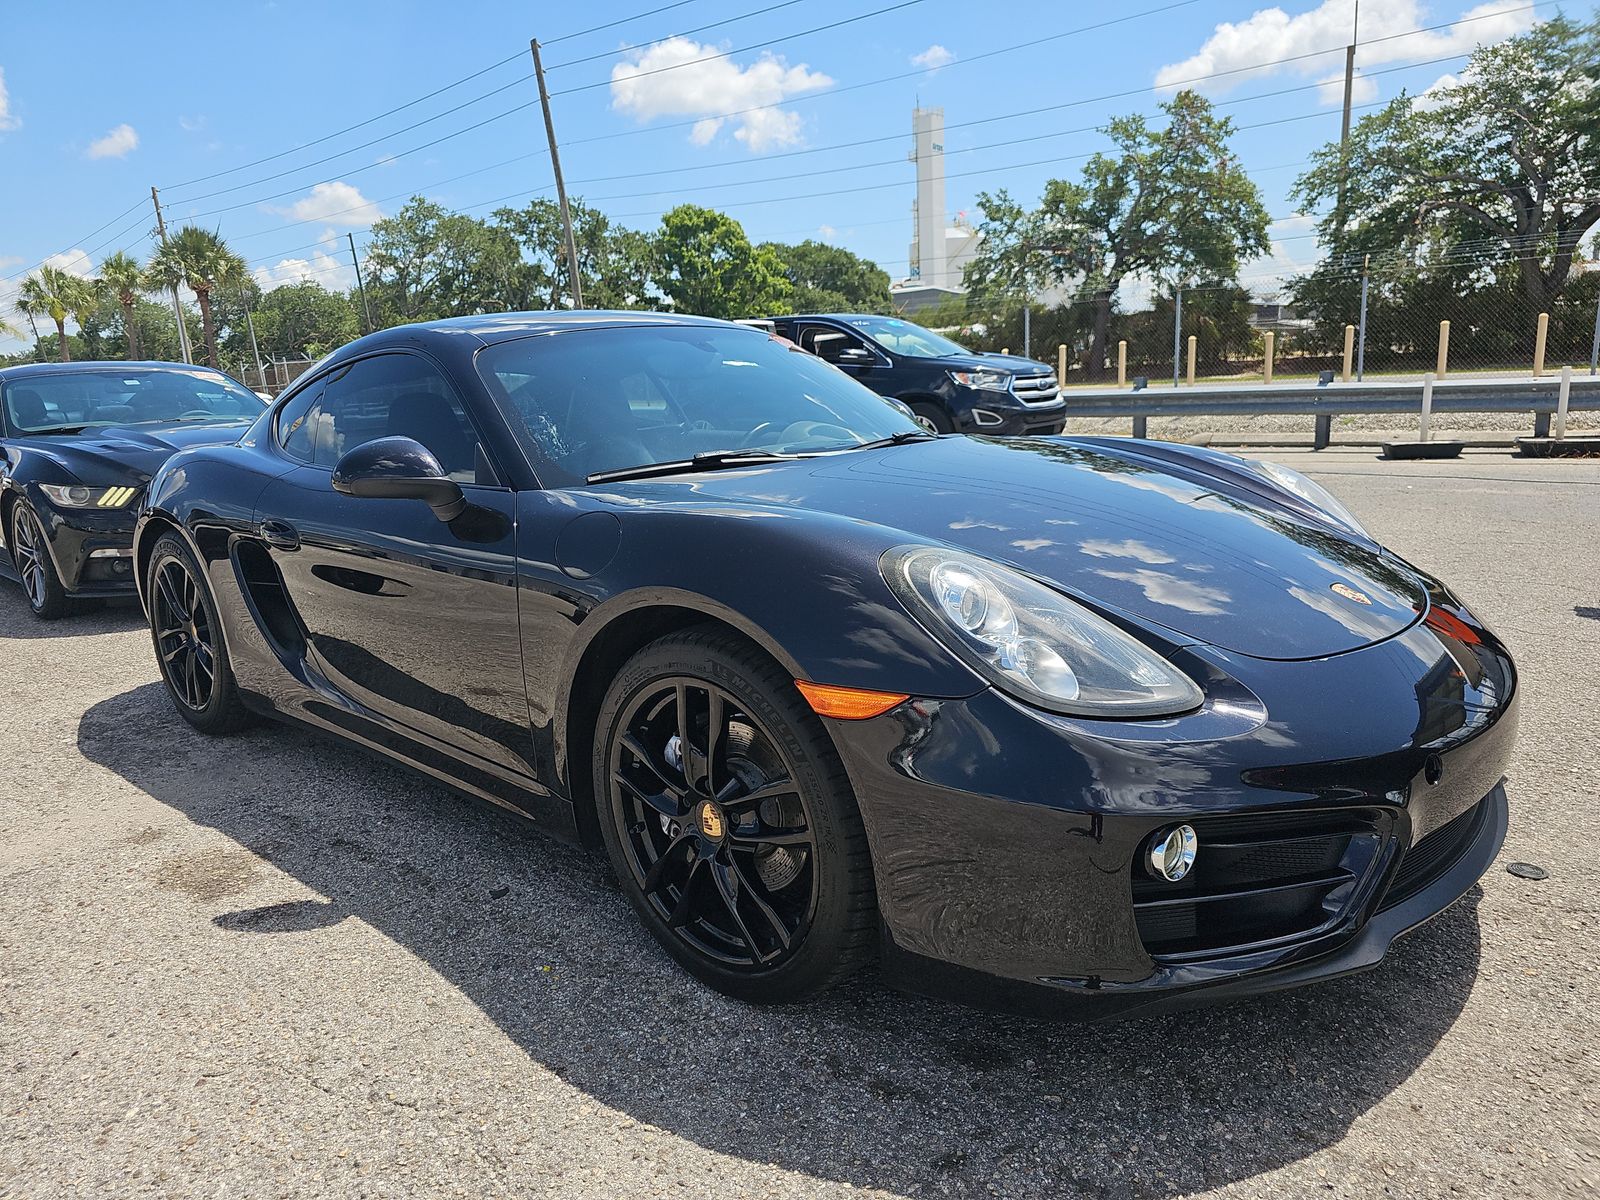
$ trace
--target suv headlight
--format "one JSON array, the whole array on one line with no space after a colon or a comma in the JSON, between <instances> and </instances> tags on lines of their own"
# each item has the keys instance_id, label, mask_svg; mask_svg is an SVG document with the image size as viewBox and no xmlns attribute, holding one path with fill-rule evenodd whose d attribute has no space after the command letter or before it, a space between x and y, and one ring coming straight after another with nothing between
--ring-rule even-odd
<instances>
[{"instance_id":1,"label":"suv headlight","mask_svg":"<svg viewBox=\"0 0 1600 1200\"><path fill-rule=\"evenodd\" d=\"M947 373L953 381L959 385L980 390L1002 392L1009 390L1012 376L1006 372L991 370L959 371L952 370Z\"/></svg>"},{"instance_id":2,"label":"suv headlight","mask_svg":"<svg viewBox=\"0 0 1600 1200\"><path fill-rule=\"evenodd\" d=\"M138 495L139 488L123 486L99 488L76 484L72 485L38 484L40 489L56 506L72 508L118 508L126 506Z\"/></svg>"},{"instance_id":3,"label":"suv headlight","mask_svg":"<svg viewBox=\"0 0 1600 1200\"><path fill-rule=\"evenodd\" d=\"M963 551L933 547L901 547L884 554L879 567L892 590L936 637L993 684L1024 701L1053 711L1090 716L1124 718L1169 715L1195 709L1205 696L1193 681L1142 643L1079 604L1009 568Z\"/></svg>"},{"instance_id":4,"label":"suv headlight","mask_svg":"<svg viewBox=\"0 0 1600 1200\"><path fill-rule=\"evenodd\" d=\"M1251 468L1277 486L1290 492L1324 513L1340 525L1370 540L1370 536L1353 514L1326 489L1301 473L1280 464L1263 460L1245 460Z\"/></svg>"}]
</instances>

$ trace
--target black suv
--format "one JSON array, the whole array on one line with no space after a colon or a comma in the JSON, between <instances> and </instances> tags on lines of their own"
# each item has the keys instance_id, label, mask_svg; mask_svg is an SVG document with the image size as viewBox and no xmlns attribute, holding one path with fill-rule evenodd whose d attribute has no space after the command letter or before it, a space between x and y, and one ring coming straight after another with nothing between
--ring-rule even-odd
<instances>
[{"instance_id":1,"label":"black suv","mask_svg":"<svg viewBox=\"0 0 1600 1200\"><path fill-rule=\"evenodd\" d=\"M971 352L946 338L909 321L893 317L864 314L823 314L776 317L762 323L806 350L843 369L876 392L900 400L911 408L917 420L931 431L991 434L1057 434L1064 428L1066 408L1053 370L1045 363L1018 356Z\"/></svg>"}]
</instances>

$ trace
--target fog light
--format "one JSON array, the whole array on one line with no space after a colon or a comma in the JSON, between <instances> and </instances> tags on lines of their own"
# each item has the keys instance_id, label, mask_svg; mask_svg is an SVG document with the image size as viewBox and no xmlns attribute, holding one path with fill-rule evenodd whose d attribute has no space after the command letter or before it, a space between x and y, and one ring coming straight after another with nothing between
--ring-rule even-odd
<instances>
[{"instance_id":1,"label":"fog light","mask_svg":"<svg viewBox=\"0 0 1600 1200\"><path fill-rule=\"evenodd\" d=\"M1170 882L1180 881L1188 874L1196 858L1198 844L1196 832L1189 824L1183 824L1156 835L1152 842L1148 863L1150 868L1155 875Z\"/></svg>"},{"instance_id":2,"label":"fog light","mask_svg":"<svg viewBox=\"0 0 1600 1200\"><path fill-rule=\"evenodd\" d=\"M971 413L977 425L987 427L998 426L1004 423L1005 418L1001 415L986 409L974 408Z\"/></svg>"}]
</instances>

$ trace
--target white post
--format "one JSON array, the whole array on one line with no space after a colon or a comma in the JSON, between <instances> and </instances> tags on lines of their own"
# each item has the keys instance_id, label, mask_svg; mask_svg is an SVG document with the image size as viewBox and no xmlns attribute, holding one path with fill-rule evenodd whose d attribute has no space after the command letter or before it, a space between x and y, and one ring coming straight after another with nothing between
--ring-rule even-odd
<instances>
[{"instance_id":1,"label":"white post","mask_svg":"<svg viewBox=\"0 0 1600 1200\"><path fill-rule=\"evenodd\" d=\"M1423 376L1423 389L1421 407L1419 441L1425 442L1430 441L1431 412L1435 374L1428 373Z\"/></svg>"},{"instance_id":2,"label":"white post","mask_svg":"<svg viewBox=\"0 0 1600 1200\"><path fill-rule=\"evenodd\" d=\"M1553 438L1560 439L1564 437L1570 398L1572 367L1566 364L1561 371L1557 408L1553 425Z\"/></svg>"}]
</instances>

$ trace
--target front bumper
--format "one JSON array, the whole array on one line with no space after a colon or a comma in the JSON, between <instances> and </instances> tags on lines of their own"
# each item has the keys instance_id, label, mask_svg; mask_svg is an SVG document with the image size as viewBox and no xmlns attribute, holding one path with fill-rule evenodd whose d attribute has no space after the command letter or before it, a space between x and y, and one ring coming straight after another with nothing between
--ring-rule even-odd
<instances>
[{"instance_id":1,"label":"front bumper","mask_svg":"<svg viewBox=\"0 0 1600 1200\"><path fill-rule=\"evenodd\" d=\"M997 392L954 386L947 402L957 432L998 436L1053 435L1061 433L1065 426L1066 402L1058 398L1047 403L1025 403L1010 392Z\"/></svg>"},{"instance_id":2,"label":"front bumper","mask_svg":"<svg viewBox=\"0 0 1600 1200\"><path fill-rule=\"evenodd\" d=\"M113 509L69 509L58 507L37 491L27 497L44 528L46 546L66 593L75 597L117 597L135 594L132 548L138 497L127 505Z\"/></svg>"},{"instance_id":3,"label":"front bumper","mask_svg":"<svg viewBox=\"0 0 1600 1200\"><path fill-rule=\"evenodd\" d=\"M912 700L873 721L832 724L873 846L887 977L909 987L975 1003L1087 1018L1205 1003L1351 973L1377 964L1397 936L1448 907L1486 870L1506 836L1506 797L1501 784L1515 732L1518 698L1515 668L1500 643L1439 590L1434 611L1400 635L1359 650L1309 662L1268 662L1194 646L1158 647L1201 683L1209 698L1201 710L1175 718L1121 723L1052 716L988 691L963 700ZM1150 840L1182 820L1201 831L1193 884L1168 890L1141 870Z\"/></svg>"}]
</instances>

